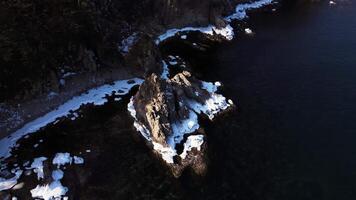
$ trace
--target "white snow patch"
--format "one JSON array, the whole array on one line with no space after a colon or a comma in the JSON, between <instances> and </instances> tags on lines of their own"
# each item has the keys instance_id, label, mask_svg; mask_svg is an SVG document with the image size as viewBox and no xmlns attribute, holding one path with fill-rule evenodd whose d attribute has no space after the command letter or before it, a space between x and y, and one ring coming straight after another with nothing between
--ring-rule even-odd
<instances>
[{"instance_id":1,"label":"white snow patch","mask_svg":"<svg viewBox=\"0 0 356 200\"><path fill-rule=\"evenodd\" d=\"M186 38L187 40L187 35L181 35L181 39L185 40Z\"/></svg>"},{"instance_id":2,"label":"white snow patch","mask_svg":"<svg viewBox=\"0 0 356 200\"><path fill-rule=\"evenodd\" d=\"M198 118L197 114L192 111L190 111L188 118L184 120L175 122L176 123L172 123L172 129L173 133L172 134L167 140L167 144L173 148L175 148L176 144L180 143L182 141L185 134L193 133L195 131L199 128Z\"/></svg>"},{"instance_id":3,"label":"white snow patch","mask_svg":"<svg viewBox=\"0 0 356 200\"><path fill-rule=\"evenodd\" d=\"M36 188L35 188L31 190L31 194L33 198L39 198L45 200L58 200L62 198L66 193L68 190L67 188L63 186L59 180L56 180L54 181L48 185L49 184L43 185L37 185Z\"/></svg>"},{"instance_id":4,"label":"white snow patch","mask_svg":"<svg viewBox=\"0 0 356 200\"><path fill-rule=\"evenodd\" d=\"M172 65L177 65L179 63L176 61L169 61L169 64Z\"/></svg>"},{"instance_id":5,"label":"white snow patch","mask_svg":"<svg viewBox=\"0 0 356 200\"><path fill-rule=\"evenodd\" d=\"M78 156L74 156L73 159L75 164L83 164L84 163L84 159L83 158Z\"/></svg>"},{"instance_id":6,"label":"white snow patch","mask_svg":"<svg viewBox=\"0 0 356 200\"><path fill-rule=\"evenodd\" d=\"M188 102L188 106L198 114L203 113L208 116L210 120L213 120L216 115L220 112L227 109L229 107L233 105L233 103L231 100L227 101L225 97L221 94L217 94L216 92L218 88L222 84L219 82L215 82L215 84L208 82L206 82L202 81L202 85L201 88L207 90L210 94L210 98L207 99L204 104L199 103L195 101L190 101Z\"/></svg>"},{"instance_id":7,"label":"white snow patch","mask_svg":"<svg viewBox=\"0 0 356 200\"><path fill-rule=\"evenodd\" d=\"M140 84L144 81L138 78L130 79L135 83L128 83L128 80L122 80L114 82L112 85L108 84L97 88L92 89L85 93L79 96L73 97L73 98L57 108L57 109L50 112L43 116L38 118L33 121L26 124L20 129L13 133L8 137L4 138L0 140L0 160L7 158L11 155L11 150L16 144L19 139L26 135L37 131L41 128L51 123L55 122L57 118L63 117L69 115L71 110L78 110L81 105L87 104L102 105L107 102L106 95L110 95L114 92L121 90L125 92L120 94L127 94L132 87Z\"/></svg>"},{"instance_id":8,"label":"white snow patch","mask_svg":"<svg viewBox=\"0 0 356 200\"><path fill-rule=\"evenodd\" d=\"M199 151L201 150L201 146L204 142L204 136L202 135L192 135L188 137L186 142L184 144L184 148L182 154L179 156L183 159L187 156L187 152L191 151L193 147L194 148L195 148Z\"/></svg>"},{"instance_id":9,"label":"white snow patch","mask_svg":"<svg viewBox=\"0 0 356 200\"><path fill-rule=\"evenodd\" d=\"M246 34L253 34L253 31L249 28L245 28L244 30Z\"/></svg>"},{"instance_id":10,"label":"white snow patch","mask_svg":"<svg viewBox=\"0 0 356 200\"><path fill-rule=\"evenodd\" d=\"M177 33L184 32L198 31L205 34L212 35L216 34L220 35L224 37L228 40L232 40L234 35L233 28L229 25L223 28L220 28L220 29L212 25L210 25L206 27L187 27L179 29L171 29L167 30L164 34L160 35L156 40L156 44L158 45L161 42L169 38L174 37Z\"/></svg>"},{"instance_id":11,"label":"white snow patch","mask_svg":"<svg viewBox=\"0 0 356 200\"><path fill-rule=\"evenodd\" d=\"M248 3L238 4L235 9L235 13L234 13L231 15L226 17L225 20L228 20L226 21L230 22L235 19L240 20L244 19L248 17L246 11L253 9L255 9L260 8L264 6L272 3L274 1L272 0L259 0L254 2Z\"/></svg>"},{"instance_id":12,"label":"white snow patch","mask_svg":"<svg viewBox=\"0 0 356 200\"><path fill-rule=\"evenodd\" d=\"M163 71L161 75L161 78L164 79L168 79L169 77L169 71L168 66L165 61L162 60L163 67Z\"/></svg>"},{"instance_id":13,"label":"white snow patch","mask_svg":"<svg viewBox=\"0 0 356 200\"><path fill-rule=\"evenodd\" d=\"M73 114L73 117L71 117L72 122L73 121L79 117L78 113L76 112L71 113Z\"/></svg>"},{"instance_id":14,"label":"white snow patch","mask_svg":"<svg viewBox=\"0 0 356 200\"><path fill-rule=\"evenodd\" d=\"M57 181L62 179L64 175L64 172L62 170L58 169L56 171L55 169L52 173L52 176L53 180Z\"/></svg>"},{"instance_id":15,"label":"white snow patch","mask_svg":"<svg viewBox=\"0 0 356 200\"><path fill-rule=\"evenodd\" d=\"M128 110L131 116L135 119L134 122L134 126L137 130L137 131L141 133L141 135L147 140L152 142L149 130L142 124L137 121L136 115L136 111L133 104L133 97L131 97L130 102L128 104Z\"/></svg>"},{"instance_id":16,"label":"white snow patch","mask_svg":"<svg viewBox=\"0 0 356 200\"><path fill-rule=\"evenodd\" d=\"M332 1L329 1L329 4L332 5L336 5L336 2Z\"/></svg>"},{"instance_id":17,"label":"white snow patch","mask_svg":"<svg viewBox=\"0 0 356 200\"><path fill-rule=\"evenodd\" d=\"M72 72L66 72L68 73L64 73L62 76L62 78L65 78L76 75L76 73Z\"/></svg>"},{"instance_id":18,"label":"white snow patch","mask_svg":"<svg viewBox=\"0 0 356 200\"><path fill-rule=\"evenodd\" d=\"M173 37L178 33L182 33L194 31L198 31L205 34L212 35L216 34L220 35L224 37L228 40L232 40L234 36L233 28L229 25L225 27L220 29L212 25L210 25L206 27L186 27L179 29L171 29L167 30L164 34L159 35L157 39L156 38L156 43L157 45L161 42L169 38ZM250 3L238 4L235 9L235 13L229 16L225 17L226 21L230 22L235 19L240 20L241 20L247 17L246 11L253 9L255 9L260 8L273 2L273 0L260 0ZM181 37L182 39L187 38L182 35ZM197 45L194 42L193 45Z\"/></svg>"},{"instance_id":19,"label":"white snow patch","mask_svg":"<svg viewBox=\"0 0 356 200\"><path fill-rule=\"evenodd\" d=\"M161 154L163 160L164 160L168 163L169 163L173 164L174 162L173 157L177 155L176 149L175 149L170 146L167 147L163 146L159 143L152 141L154 150Z\"/></svg>"},{"instance_id":20,"label":"white snow patch","mask_svg":"<svg viewBox=\"0 0 356 200\"><path fill-rule=\"evenodd\" d=\"M52 162L52 164L57 165L58 169L61 165L71 164L72 162L72 156L71 158L70 153L57 153L54 158Z\"/></svg>"},{"instance_id":21,"label":"white snow patch","mask_svg":"<svg viewBox=\"0 0 356 200\"><path fill-rule=\"evenodd\" d=\"M50 92L49 93L47 96L48 99L51 99L55 97L56 96L58 96L58 93L52 91Z\"/></svg>"},{"instance_id":22,"label":"white snow patch","mask_svg":"<svg viewBox=\"0 0 356 200\"><path fill-rule=\"evenodd\" d=\"M14 177L7 179L0 177L0 191L6 190L10 189L17 184L17 181L20 176L21 176L23 171L21 170L16 170Z\"/></svg>"},{"instance_id":23,"label":"white snow patch","mask_svg":"<svg viewBox=\"0 0 356 200\"><path fill-rule=\"evenodd\" d=\"M128 53L135 42L136 42L137 38L137 33L133 33L133 34L123 40L122 41L120 45L119 44L119 49L121 53L126 54Z\"/></svg>"},{"instance_id":24,"label":"white snow patch","mask_svg":"<svg viewBox=\"0 0 356 200\"><path fill-rule=\"evenodd\" d=\"M43 160L44 161L48 159L45 157L38 157L37 159L36 157L32 163L30 168L34 170L33 171L37 174L37 179L39 180L44 178L43 164Z\"/></svg>"}]
</instances>

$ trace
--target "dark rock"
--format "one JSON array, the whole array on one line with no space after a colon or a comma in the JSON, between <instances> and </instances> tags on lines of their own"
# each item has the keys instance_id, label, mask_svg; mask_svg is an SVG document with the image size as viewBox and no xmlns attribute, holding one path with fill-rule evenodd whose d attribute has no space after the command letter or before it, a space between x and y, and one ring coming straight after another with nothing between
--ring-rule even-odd
<instances>
[{"instance_id":1,"label":"dark rock","mask_svg":"<svg viewBox=\"0 0 356 200\"><path fill-rule=\"evenodd\" d=\"M159 78L156 74L152 74L151 76L147 77L145 82L140 86L140 90L135 96L135 106L137 113L137 119L145 123L150 130L154 141L158 142L162 144L166 145L166 138L171 134L172 130L170 121L171 113L174 112L175 108L172 92L172 86L168 84L163 80Z\"/></svg>"},{"instance_id":2,"label":"dark rock","mask_svg":"<svg viewBox=\"0 0 356 200\"><path fill-rule=\"evenodd\" d=\"M201 89L201 81L197 80L188 71L184 71L179 73L170 79L163 79L154 74L146 78L145 82L140 87L138 92L134 97L134 107L136 111L136 117L139 123L143 124L150 132L153 141L167 147L167 139L172 136L173 131L172 128L173 124L188 118L191 111L187 103L192 100L194 101L203 103L206 99L210 97L209 93L205 90ZM191 151L187 152L187 156L183 159L177 155L173 163L168 163L168 165L175 177L179 177L186 167L190 166L196 174L203 175L207 170L205 154L207 147L206 142L204 142L199 151L193 148ZM186 138L181 143L176 145L184 145ZM204 135L203 131L198 131Z\"/></svg>"},{"instance_id":3,"label":"dark rock","mask_svg":"<svg viewBox=\"0 0 356 200\"><path fill-rule=\"evenodd\" d=\"M131 47L129 51L124 57L125 62L127 66L131 66L134 70L138 70L139 72L148 74L155 73L160 73L162 70L161 56L158 48L155 44L153 38L147 34L142 34L142 33L136 35L137 39Z\"/></svg>"}]
</instances>

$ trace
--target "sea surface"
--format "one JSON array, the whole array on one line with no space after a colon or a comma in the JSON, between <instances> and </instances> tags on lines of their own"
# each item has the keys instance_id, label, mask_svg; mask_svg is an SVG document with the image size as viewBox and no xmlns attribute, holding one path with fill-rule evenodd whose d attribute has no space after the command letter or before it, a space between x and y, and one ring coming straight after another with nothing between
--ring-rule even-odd
<instances>
[{"instance_id":1,"label":"sea surface","mask_svg":"<svg viewBox=\"0 0 356 200\"><path fill-rule=\"evenodd\" d=\"M84 158L84 165L70 165L65 168L62 184L68 188L67 196L71 199L226 199L251 200L277 199L284 200L356 200L356 2L338 0L335 5L330 5L328 1L290 1L251 13L250 18L243 22L233 22L236 38L232 41L212 45L204 52L193 50L186 42L194 42L194 34L186 40L174 39L161 46L164 55L178 55L192 65L193 74L204 81L220 81L223 85L220 92L234 101L237 106L233 111L217 118L213 123L203 119L201 124L207 133L209 166L205 177L196 177L188 171L178 179L171 176L167 168L154 157L142 138L132 127L133 120L127 111L127 104L131 95L137 91L137 86L119 102L115 101L115 97L109 97L109 102L102 106L87 105L80 110L76 120L64 119L20 140L18 147L12 152L13 156L7 160L9 166L16 164L22 165L36 157L46 156L50 162L57 152L67 152ZM29 199L31 189L35 188L38 183L35 173L23 177L18 181L25 183L22 189L10 191L20 199ZM44 166L46 174L56 168L49 163ZM244 28L250 28L254 34L245 34Z\"/></svg>"}]
</instances>

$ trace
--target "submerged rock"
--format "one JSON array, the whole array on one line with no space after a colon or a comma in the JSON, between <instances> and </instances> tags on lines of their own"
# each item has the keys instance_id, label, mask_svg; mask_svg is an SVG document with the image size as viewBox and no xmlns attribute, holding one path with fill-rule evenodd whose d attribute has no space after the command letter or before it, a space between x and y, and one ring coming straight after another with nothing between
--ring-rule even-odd
<instances>
[{"instance_id":1,"label":"submerged rock","mask_svg":"<svg viewBox=\"0 0 356 200\"><path fill-rule=\"evenodd\" d=\"M135 120L134 125L139 132L145 137L149 145L153 147L155 153L164 160L171 170L175 177L179 177L186 167L191 167L195 173L201 175L205 173L207 168L205 154L207 147L205 133L199 132L198 114L209 117L209 119L213 119L215 115L223 111L232 106L232 104L227 102L224 96L215 93L220 83L213 84L201 81L195 78L188 71L184 71L171 78L163 78L153 73L147 78L129 104L128 108Z\"/></svg>"}]
</instances>

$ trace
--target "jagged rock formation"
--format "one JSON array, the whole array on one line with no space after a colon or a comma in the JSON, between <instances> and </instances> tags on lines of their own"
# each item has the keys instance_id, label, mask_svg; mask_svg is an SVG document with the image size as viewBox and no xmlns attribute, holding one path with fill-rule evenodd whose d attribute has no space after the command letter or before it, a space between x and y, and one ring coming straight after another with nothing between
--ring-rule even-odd
<instances>
[{"instance_id":1,"label":"jagged rock formation","mask_svg":"<svg viewBox=\"0 0 356 200\"><path fill-rule=\"evenodd\" d=\"M199 133L198 114L208 116L211 120L217 114L232 107L232 102L228 101L221 95L215 93L219 83L214 84L201 81L194 78L188 71L184 71L169 79L161 78L154 73L145 80L129 105L129 110L135 119L135 126L147 140L148 143L153 146L154 152L165 161L170 168L174 176L179 177L184 169L189 166L198 174L204 174L206 170L206 164L205 153L207 146L204 138L206 137L204 133Z\"/></svg>"}]
</instances>

